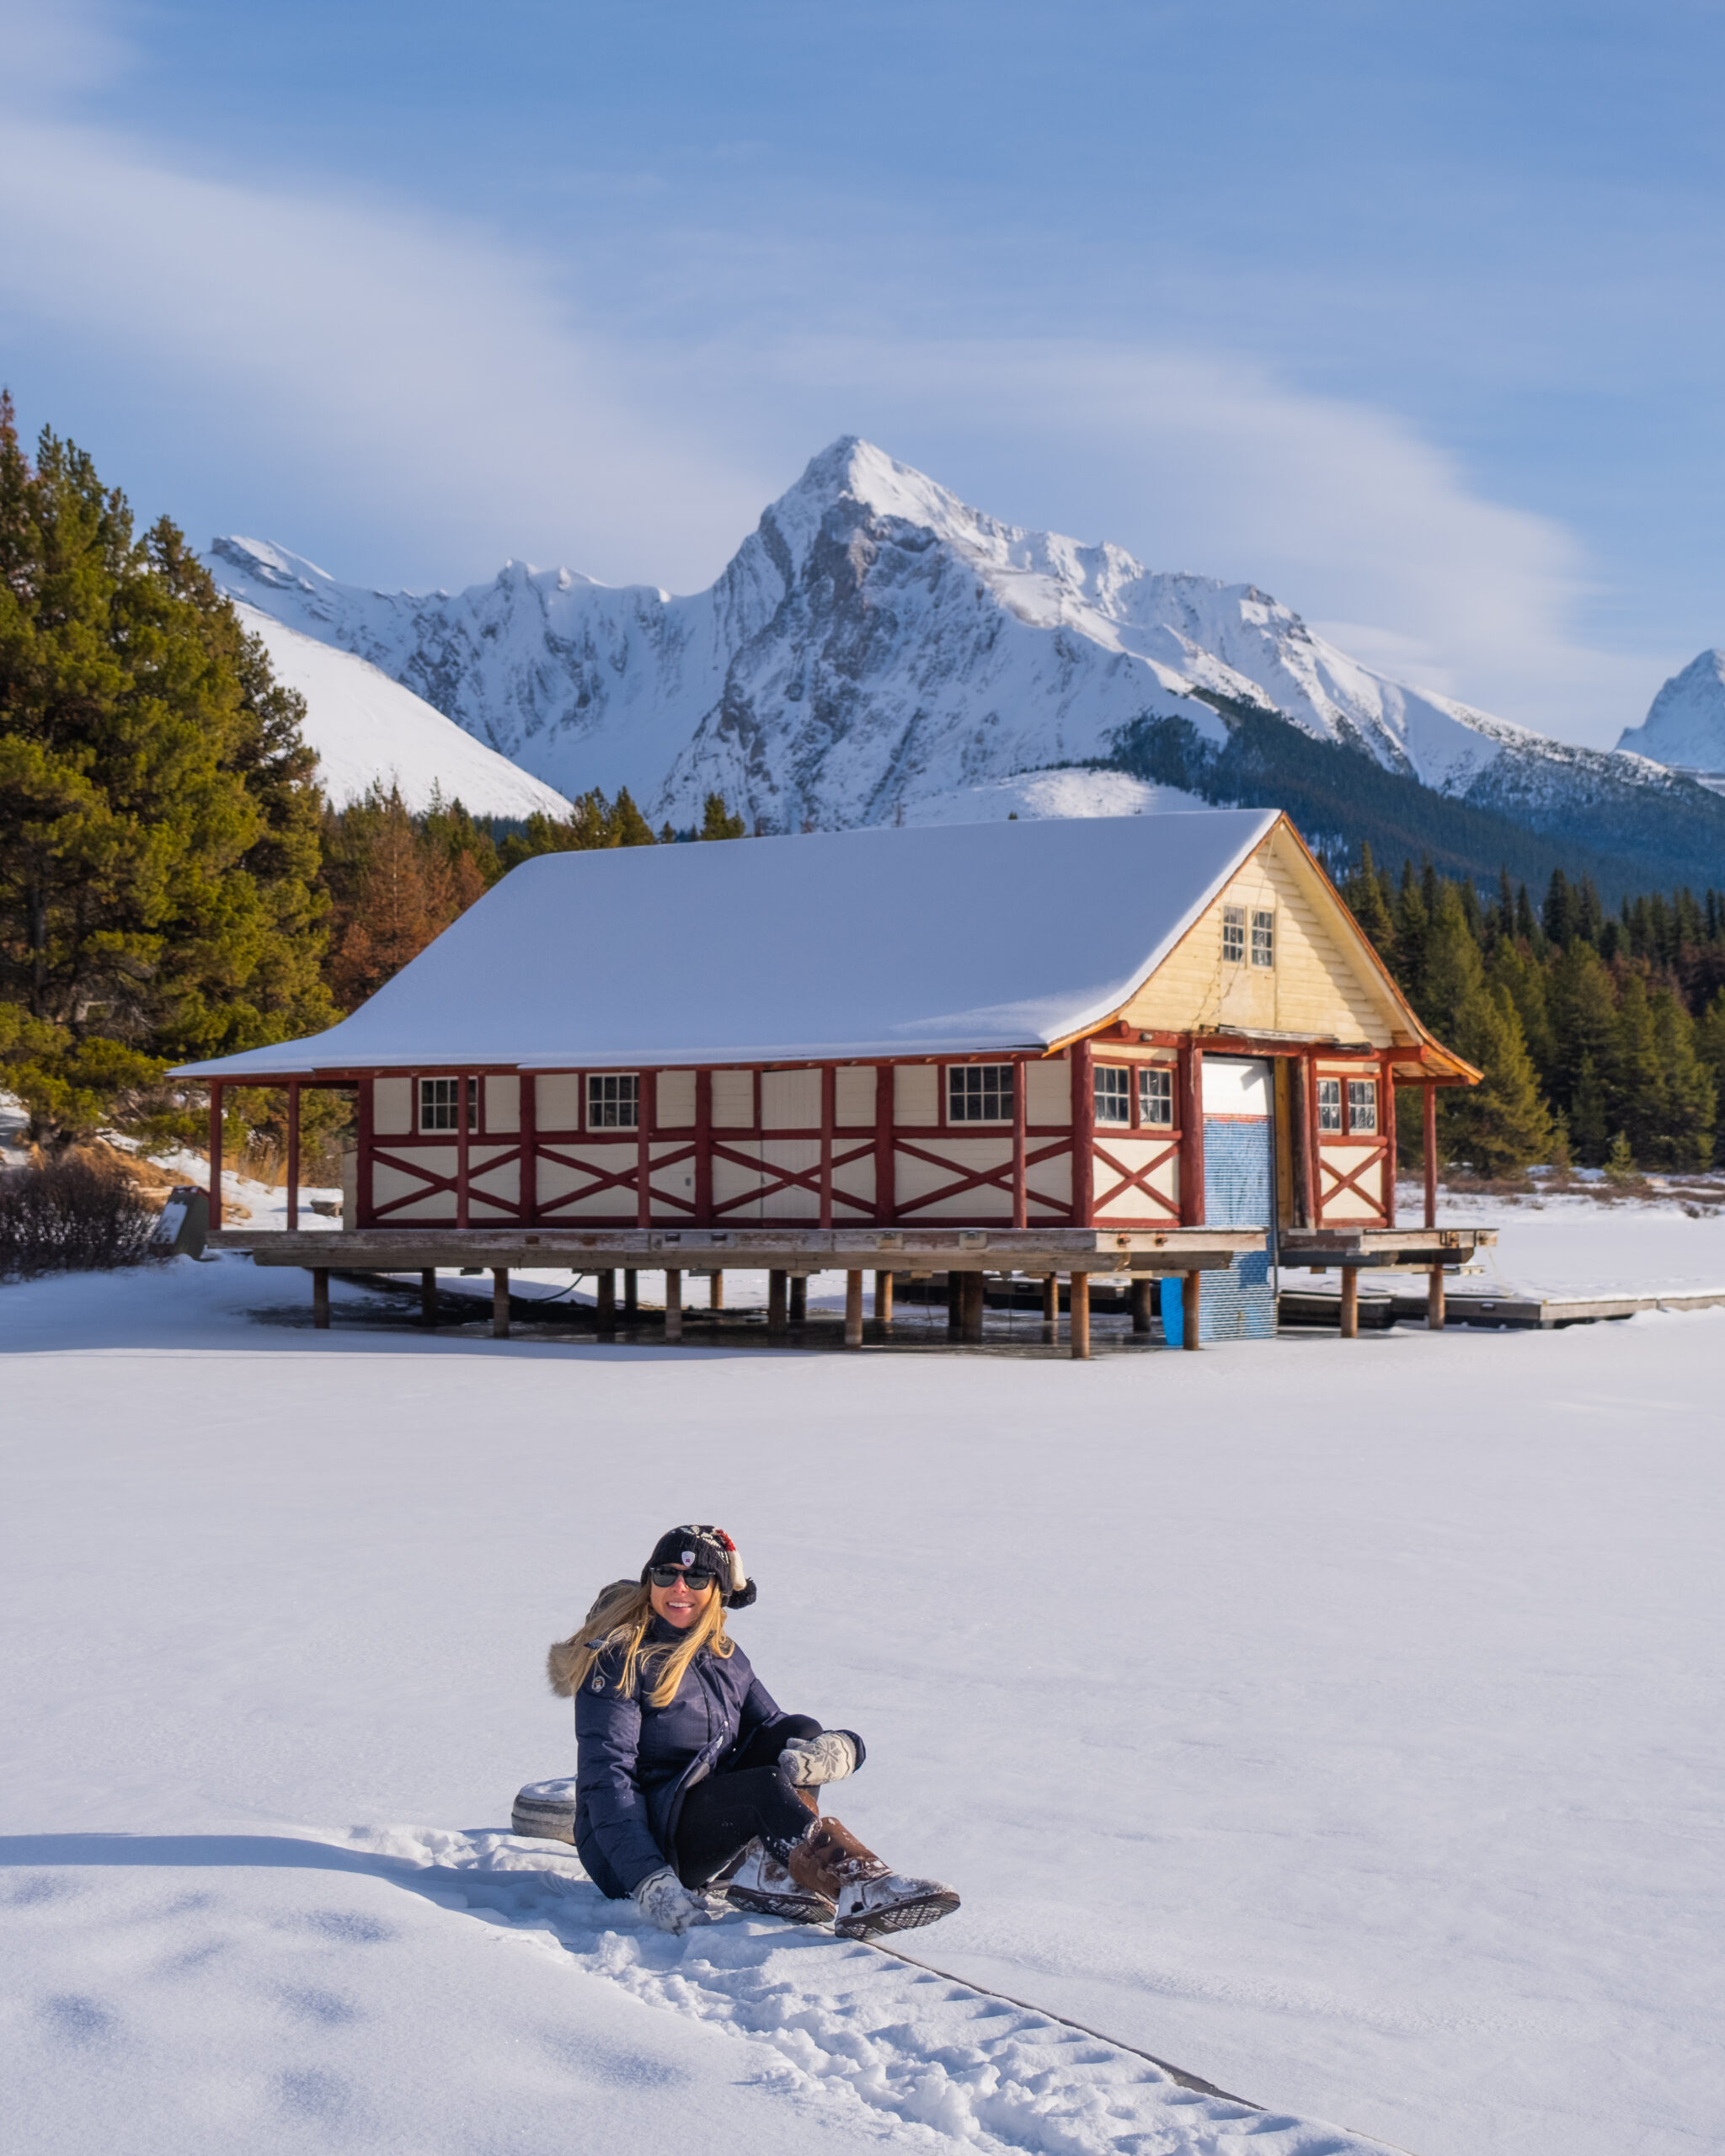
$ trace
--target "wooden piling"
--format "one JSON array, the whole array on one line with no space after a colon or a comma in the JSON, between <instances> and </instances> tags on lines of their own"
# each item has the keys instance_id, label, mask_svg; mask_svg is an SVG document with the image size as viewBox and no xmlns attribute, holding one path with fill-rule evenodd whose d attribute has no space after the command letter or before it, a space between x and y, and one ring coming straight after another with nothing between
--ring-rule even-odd
<instances>
[{"instance_id":1,"label":"wooden piling","mask_svg":"<svg viewBox=\"0 0 1725 2156\"><path fill-rule=\"evenodd\" d=\"M494 1267L493 1271L493 1337L499 1338L509 1338L510 1329L510 1272L508 1267Z\"/></svg>"},{"instance_id":2,"label":"wooden piling","mask_svg":"<svg viewBox=\"0 0 1725 2156\"><path fill-rule=\"evenodd\" d=\"M1183 1351L1198 1351L1201 1345L1202 1273L1194 1271L1182 1275L1182 1348Z\"/></svg>"},{"instance_id":3,"label":"wooden piling","mask_svg":"<svg viewBox=\"0 0 1725 2156\"><path fill-rule=\"evenodd\" d=\"M1042 1284L1042 1320L1044 1326L1052 1329L1057 1328L1059 1315L1059 1275L1051 1272L1044 1276Z\"/></svg>"},{"instance_id":4,"label":"wooden piling","mask_svg":"<svg viewBox=\"0 0 1725 2156\"><path fill-rule=\"evenodd\" d=\"M769 1337L783 1337L788 1331L787 1274L782 1270L770 1270L768 1275L768 1305L767 1330Z\"/></svg>"},{"instance_id":5,"label":"wooden piling","mask_svg":"<svg viewBox=\"0 0 1725 2156\"><path fill-rule=\"evenodd\" d=\"M724 1306L724 1274L722 1270L715 1269L709 1274L709 1309L720 1311Z\"/></svg>"},{"instance_id":6,"label":"wooden piling","mask_svg":"<svg viewBox=\"0 0 1725 2156\"><path fill-rule=\"evenodd\" d=\"M1341 1338L1352 1339L1358 1337L1359 1287L1359 1270L1354 1266L1343 1267L1340 1301L1339 1331Z\"/></svg>"},{"instance_id":7,"label":"wooden piling","mask_svg":"<svg viewBox=\"0 0 1725 2156\"><path fill-rule=\"evenodd\" d=\"M313 1324L315 1329L328 1330L330 1324L330 1305L329 1274L327 1267L312 1268L312 1292Z\"/></svg>"},{"instance_id":8,"label":"wooden piling","mask_svg":"<svg viewBox=\"0 0 1725 2156\"><path fill-rule=\"evenodd\" d=\"M1445 1329L1446 1321L1445 1270L1441 1263L1432 1266L1429 1273L1428 1308L1428 1330L1435 1331Z\"/></svg>"},{"instance_id":9,"label":"wooden piling","mask_svg":"<svg viewBox=\"0 0 1725 2156\"><path fill-rule=\"evenodd\" d=\"M665 1339L669 1345L679 1342L682 1336L682 1314L681 1298L682 1274L681 1269L668 1269L665 1272Z\"/></svg>"},{"instance_id":10,"label":"wooden piling","mask_svg":"<svg viewBox=\"0 0 1725 2156\"><path fill-rule=\"evenodd\" d=\"M789 1319L792 1323L800 1324L807 1321L808 1278L804 1273L790 1276L788 1283L789 1297Z\"/></svg>"},{"instance_id":11,"label":"wooden piling","mask_svg":"<svg viewBox=\"0 0 1725 2156\"><path fill-rule=\"evenodd\" d=\"M846 1277L846 1307L844 1344L848 1348L861 1348L863 1339L863 1274L861 1270L847 1271Z\"/></svg>"},{"instance_id":12,"label":"wooden piling","mask_svg":"<svg viewBox=\"0 0 1725 2156\"><path fill-rule=\"evenodd\" d=\"M600 1271L596 1278L597 1299L597 1327L601 1338L614 1338L617 1327L617 1278L615 1268Z\"/></svg>"},{"instance_id":13,"label":"wooden piling","mask_svg":"<svg viewBox=\"0 0 1725 2156\"><path fill-rule=\"evenodd\" d=\"M1074 1271L1070 1277L1070 1353L1072 1359L1089 1359L1091 1353L1090 1334L1090 1278L1087 1272Z\"/></svg>"},{"instance_id":14,"label":"wooden piling","mask_svg":"<svg viewBox=\"0 0 1725 2156\"><path fill-rule=\"evenodd\" d=\"M1151 1331L1155 1283L1149 1275L1140 1275L1133 1278L1130 1290L1131 1327L1135 1335L1148 1335Z\"/></svg>"},{"instance_id":15,"label":"wooden piling","mask_svg":"<svg viewBox=\"0 0 1725 2156\"><path fill-rule=\"evenodd\" d=\"M437 1270L434 1267L421 1269L420 1277L421 1321L427 1328L435 1327L438 1317Z\"/></svg>"},{"instance_id":16,"label":"wooden piling","mask_svg":"<svg viewBox=\"0 0 1725 2156\"><path fill-rule=\"evenodd\" d=\"M632 1323L638 1315L638 1275L636 1270L626 1269L623 1275L624 1283L624 1317Z\"/></svg>"},{"instance_id":17,"label":"wooden piling","mask_svg":"<svg viewBox=\"0 0 1725 2156\"><path fill-rule=\"evenodd\" d=\"M961 1317L963 1338L968 1342L979 1343L983 1340L985 1305L985 1276L981 1271L969 1271L962 1275Z\"/></svg>"},{"instance_id":18,"label":"wooden piling","mask_svg":"<svg viewBox=\"0 0 1725 2156\"><path fill-rule=\"evenodd\" d=\"M889 1324L893 1321L894 1277L890 1271L877 1271L874 1276L873 1310L876 1321L884 1325Z\"/></svg>"},{"instance_id":19,"label":"wooden piling","mask_svg":"<svg viewBox=\"0 0 1725 2156\"><path fill-rule=\"evenodd\" d=\"M962 1333L964 1318L963 1303L964 1289L964 1275L949 1268L947 1276L948 1331L951 1335Z\"/></svg>"}]
</instances>

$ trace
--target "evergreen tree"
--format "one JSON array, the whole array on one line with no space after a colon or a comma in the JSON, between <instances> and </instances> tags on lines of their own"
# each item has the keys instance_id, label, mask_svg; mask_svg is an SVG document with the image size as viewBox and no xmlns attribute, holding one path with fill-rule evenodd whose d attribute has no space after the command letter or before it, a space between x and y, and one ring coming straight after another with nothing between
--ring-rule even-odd
<instances>
[{"instance_id":1,"label":"evergreen tree","mask_svg":"<svg viewBox=\"0 0 1725 2156\"><path fill-rule=\"evenodd\" d=\"M1607 1072L1610 1120L1626 1135L1636 1160L1645 1166L1661 1159L1668 1119L1664 1072L1646 984L1640 972L1630 971L1622 980L1618 1005L1614 1051Z\"/></svg>"},{"instance_id":2,"label":"evergreen tree","mask_svg":"<svg viewBox=\"0 0 1725 2156\"><path fill-rule=\"evenodd\" d=\"M98 1038L159 1059L211 1055L322 1026L334 1015L318 973L323 945L315 759L299 738L302 702L274 682L262 645L248 637L176 528L164 518L140 536L123 494L102 484L88 456L45 430L34 462L19 446L9 401L0 397L0 999L62 1032L65 1055Z\"/></svg>"},{"instance_id":3,"label":"evergreen tree","mask_svg":"<svg viewBox=\"0 0 1725 2156\"><path fill-rule=\"evenodd\" d=\"M1605 1086L1614 1064L1617 1035L1617 1011L1611 976L1590 946L1579 941L1554 957L1546 983L1551 1043L1548 1082L1556 1104L1567 1112L1578 1157L1588 1165L1599 1165L1609 1134L1601 1129L1595 1137L1592 1108L1583 1113L1578 1097L1583 1065L1590 1066L1594 1085Z\"/></svg>"},{"instance_id":4,"label":"evergreen tree","mask_svg":"<svg viewBox=\"0 0 1725 2156\"><path fill-rule=\"evenodd\" d=\"M1572 1144L1576 1159L1584 1166L1597 1166L1604 1165L1610 1141L1605 1084L1591 1054L1583 1054L1573 1086L1568 1120Z\"/></svg>"},{"instance_id":5,"label":"evergreen tree","mask_svg":"<svg viewBox=\"0 0 1725 2156\"><path fill-rule=\"evenodd\" d=\"M705 797L702 825L697 835L703 841L728 841L747 836L747 822L740 814L734 814L729 810L723 794L711 792Z\"/></svg>"},{"instance_id":6,"label":"evergreen tree","mask_svg":"<svg viewBox=\"0 0 1725 2156\"><path fill-rule=\"evenodd\" d=\"M1560 948L1567 947L1574 933L1574 900L1567 879L1560 867L1552 871L1543 912L1543 929L1548 940Z\"/></svg>"},{"instance_id":7,"label":"evergreen tree","mask_svg":"<svg viewBox=\"0 0 1725 2156\"><path fill-rule=\"evenodd\" d=\"M1546 970L1535 961L1519 941L1505 939L1498 942L1487 969L1490 985L1508 993L1517 1011L1526 1045L1545 1090L1551 1090L1555 1058L1555 1043L1550 1012Z\"/></svg>"},{"instance_id":8,"label":"evergreen tree","mask_svg":"<svg viewBox=\"0 0 1725 2156\"><path fill-rule=\"evenodd\" d=\"M1450 1043L1486 1074L1477 1087L1446 1089L1443 1097L1442 1135L1448 1155L1466 1161L1482 1175L1501 1177L1549 1157L1553 1134L1551 1119L1541 1097L1536 1074L1526 1049L1514 1005L1506 990L1481 983L1468 991L1455 1016Z\"/></svg>"},{"instance_id":9,"label":"evergreen tree","mask_svg":"<svg viewBox=\"0 0 1725 2156\"><path fill-rule=\"evenodd\" d=\"M1674 990L1660 987L1649 998L1656 1052L1662 1075L1664 1113L1658 1156L1664 1165L1679 1168L1704 1168L1712 1158L1717 1112L1717 1089L1713 1075L1698 1050L1696 1025Z\"/></svg>"},{"instance_id":10,"label":"evergreen tree","mask_svg":"<svg viewBox=\"0 0 1725 2156\"><path fill-rule=\"evenodd\" d=\"M1422 1007L1426 937L1429 925L1429 912L1410 862L1405 862L1395 910L1393 969L1399 985L1417 1008Z\"/></svg>"},{"instance_id":11,"label":"evergreen tree","mask_svg":"<svg viewBox=\"0 0 1725 2156\"><path fill-rule=\"evenodd\" d=\"M1370 843L1362 845L1359 866L1343 887L1343 895L1359 926L1381 958L1394 969L1395 927L1390 907L1386 902L1382 884L1374 862Z\"/></svg>"}]
</instances>

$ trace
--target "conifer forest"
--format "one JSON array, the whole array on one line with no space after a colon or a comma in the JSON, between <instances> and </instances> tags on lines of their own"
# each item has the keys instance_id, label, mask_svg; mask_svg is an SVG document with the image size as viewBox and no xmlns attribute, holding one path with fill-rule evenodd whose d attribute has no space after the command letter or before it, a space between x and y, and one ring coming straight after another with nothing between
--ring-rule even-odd
<instances>
[{"instance_id":1,"label":"conifer forest","mask_svg":"<svg viewBox=\"0 0 1725 2156\"><path fill-rule=\"evenodd\" d=\"M320 795L298 696L282 686L180 531L165 517L140 531L123 494L103 483L87 455L46 430L29 453L0 400L0 1081L25 1103L39 1143L61 1145L109 1125L163 1143L198 1139L202 1102L164 1082L168 1065L318 1030L367 998L513 866L546 851L741 839L746 826L715 793L697 829L655 830L628 792L585 794L565 819L479 819L453 801L415 815L391 792L336 808ZM1492 1177L1545 1161L1613 1170L1694 1170L1715 1161L1725 1061L1725 899L1717 889L1636 894L1607 912L1592 881L1554 867L1536 897L1505 872L1494 889L1407 860L1391 874L1363 843L1340 868L1342 891L1381 957L1431 1030L1486 1073L1481 1087L1444 1097L1439 1130L1445 1161ZM279 1145L280 1103L269 1091L232 1091L235 1153ZM309 1145L334 1146L343 1105L322 1094L307 1098ZM1402 1157L1419 1157L1417 1103L1410 1100Z\"/></svg>"}]
</instances>

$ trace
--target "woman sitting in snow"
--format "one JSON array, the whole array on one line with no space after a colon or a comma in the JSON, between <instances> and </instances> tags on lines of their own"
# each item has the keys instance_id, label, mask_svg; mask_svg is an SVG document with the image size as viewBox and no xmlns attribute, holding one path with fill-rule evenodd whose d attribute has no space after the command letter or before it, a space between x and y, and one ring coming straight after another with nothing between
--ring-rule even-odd
<instances>
[{"instance_id":1,"label":"woman sitting in snow","mask_svg":"<svg viewBox=\"0 0 1725 2156\"><path fill-rule=\"evenodd\" d=\"M631 1896L652 1923L674 1934L724 1913L727 1905L820 1924L852 1938L927 1924L957 1908L959 1895L937 1882L900 1876L833 1819L818 1815L817 1789L852 1774L864 1759L861 1738L779 1710L724 1628L727 1609L750 1606L757 1596L728 1534L712 1526L679 1526L661 1537L636 1582L621 1581L601 1593L580 1631L551 1647L547 1667L554 1691L575 1699L578 1764L574 1841L587 1873L609 1898Z\"/></svg>"}]
</instances>

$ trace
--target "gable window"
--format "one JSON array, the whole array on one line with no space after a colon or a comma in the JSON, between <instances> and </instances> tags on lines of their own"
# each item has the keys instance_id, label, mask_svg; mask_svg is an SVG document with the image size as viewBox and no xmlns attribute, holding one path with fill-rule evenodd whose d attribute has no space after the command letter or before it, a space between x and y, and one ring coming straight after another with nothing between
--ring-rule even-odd
<instances>
[{"instance_id":1,"label":"gable window","mask_svg":"<svg viewBox=\"0 0 1725 2156\"><path fill-rule=\"evenodd\" d=\"M1251 920L1251 963L1255 968L1270 969L1274 965L1274 911L1271 909L1257 909L1252 911Z\"/></svg>"},{"instance_id":2,"label":"gable window","mask_svg":"<svg viewBox=\"0 0 1725 2156\"><path fill-rule=\"evenodd\" d=\"M1342 1082L1339 1079L1320 1077L1316 1082L1318 1131L1322 1134L1339 1134L1343 1131Z\"/></svg>"},{"instance_id":3,"label":"gable window","mask_svg":"<svg viewBox=\"0 0 1725 2156\"><path fill-rule=\"evenodd\" d=\"M1172 1123L1172 1071L1166 1066L1140 1065L1138 1074L1139 1119L1140 1125L1151 1127L1171 1127Z\"/></svg>"},{"instance_id":4,"label":"gable window","mask_svg":"<svg viewBox=\"0 0 1725 2156\"><path fill-rule=\"evenodd\" d=\"M1097 1065L1093 1071L1094 1118L1097 1123L1117 1126L1130 1124L1130 1071L1124 1067Z\"/></svg>"},{"instance_id":5,"label":"gable window","mask_svg":"<svg viewBox=\"0 0 1725 2156\"><path fill-rule=\"evenodd\" d=\"M1011 1064L995 1065L971 1065L949 1067L948 1073L948 1117L949 1122L994 1122L1012 1120L1014 1105L1014 1067Z\"/></svg>"},{"instance_id":6,"label":"gable window","mask_svg":"<svg viewBox=\"0 0 1725 2156\"><path fill-rule=\"evenodd\" d=\"M1377 1128L1377 1085L1375 1080L1350 1079L1347 1081L1348 1100L1348 1125L1350 1134L1375 1134Z\"/></svg>"},{"instance_id":7,"label":"gable window","mask_svg":"<svg viewBox=\"0 0 1725 2156\"><path fill-rule=\"evenodd\" d=\"M460 1106L463 1087L467 1091L467 1122L469 1130L478 1127L478 1086L462 1078L423 1078L419 1081L419 1129L422 1133L458 1130L460 1124Z\"/></svg>"},{"instance_id":8,"label":"gable window","mask_svg":"<svg viewBox=\"0 0 1725 2156\"><path fill-rule=\"evenodd\" d=\"M1225 962L1230 963L1243 963L1246 958L1247 921L1246 908L1225 905L1222 915L1222 956Z\"/></svg>"},{"instance_id":9,"label":"gable window","mask_svg":"<svg viewBox=\"0 0 1725 2156\"><path fill-rule=\"evenodd\" d=\"M638 1127L639 1081L636 1074L592 1074L588 1078L588 1129L635 1129Z\"/></svg>"}]
</instances>

